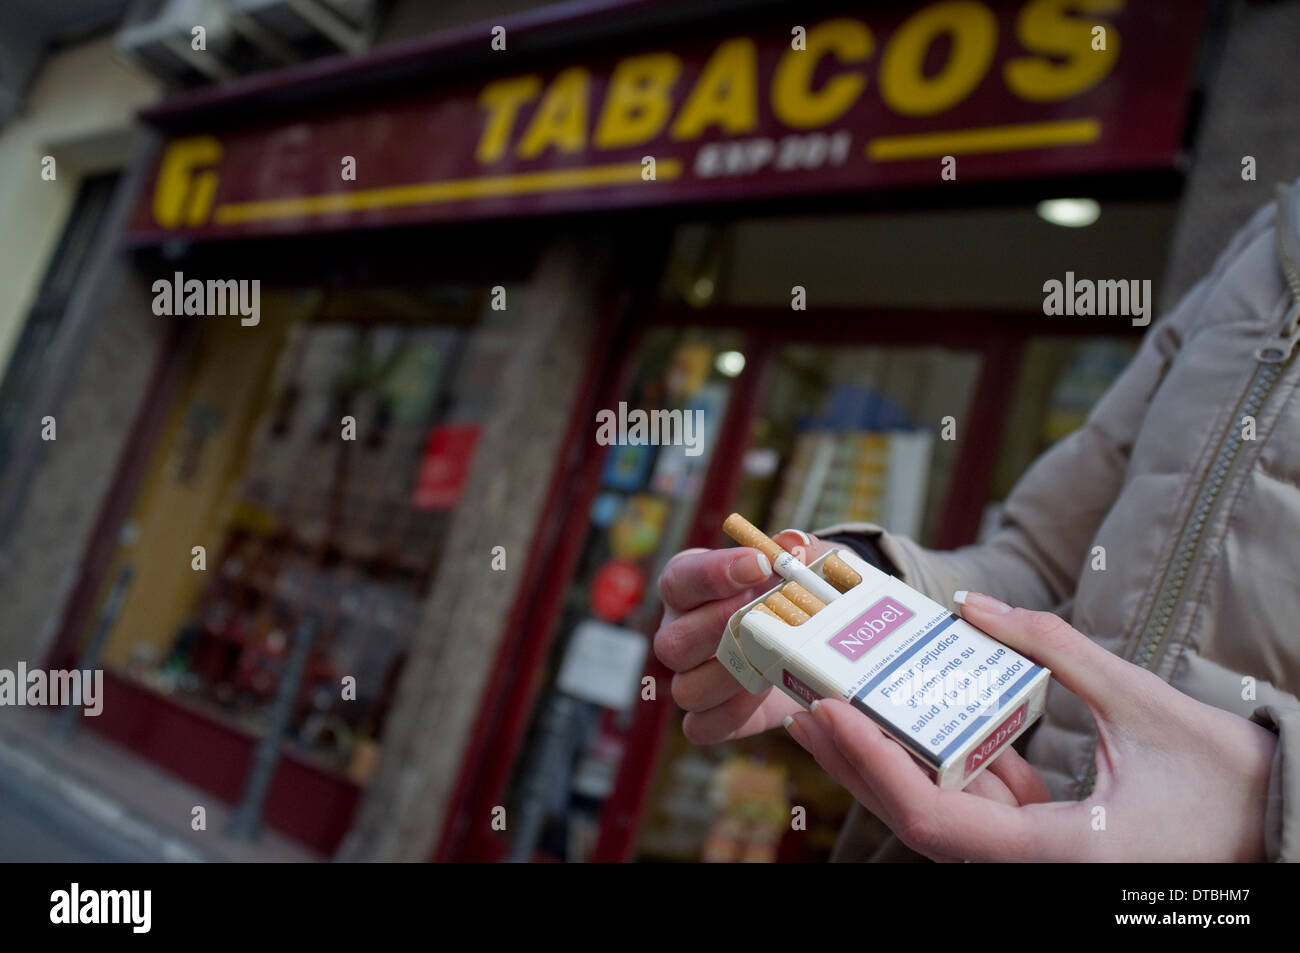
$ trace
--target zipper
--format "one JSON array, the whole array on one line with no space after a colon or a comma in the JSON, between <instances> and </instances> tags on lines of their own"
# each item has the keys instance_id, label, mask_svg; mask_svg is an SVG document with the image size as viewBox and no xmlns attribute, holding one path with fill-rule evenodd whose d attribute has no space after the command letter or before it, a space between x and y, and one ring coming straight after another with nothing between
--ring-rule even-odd
<instances>
[{"instance_id":1,"label":"zipper","mask_svg":"<svg viewBox=\"0 0 1300 953\"><path fill-rule=\"evenodd\" d=\"M1277 255L1291 291L1293 302L1285 317L1278 337L1256 349L1257 365L1245 394L1238 402L1212 463L1200 486L1191 517L1183 528L1174 557L1162 578L1156 599L1129 661L1152 670L1162 659L1168 639L1170 625L1182 600L1184 588L1200 548L1205 527L1218 502L1239 455L1242 443L1238 429L1242 416L1256 417L1265 404L1296 348L1300 335L1300 249L1296 246L1288 189L1279 185L1277 198L1279 216L1276 228ZM1096 780L1095 739L1085 770L1078 780L1079 799L1085 798L1091 793Z\"/></svg>"}]
</instances>

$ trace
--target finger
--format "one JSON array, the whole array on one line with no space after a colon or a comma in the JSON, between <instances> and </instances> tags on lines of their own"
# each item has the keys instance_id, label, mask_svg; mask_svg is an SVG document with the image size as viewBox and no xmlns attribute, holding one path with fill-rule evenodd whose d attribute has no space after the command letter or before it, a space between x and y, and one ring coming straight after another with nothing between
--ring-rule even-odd
<instances>
[{"instance_id":1,"label":"finger","mask_svg":"<svg viewBox=\"0 0 1300 953\"><path fill-rule=\"evenodd\" d=\"M869 781L845 757L835 740L813 714L801 712L793 717L787 727L794 738L814 756L818 763L855 797L858 802L872 814L894 828L885 806L873 790ZM937 862L955 862L963 859L937 850L925 852L929 858ZM888 742L887 736L869 719L862 718L861 730L878 734Z\"/></svg>"},{"instance_id":2,"label":"finger","mask_svg":"<svg viewBox=\"0 0 1300 953\"><path fill-rule=\"evenodd\" d=\"M791 717L786 723L787 730L804 749L810 752L823 768L843 786L869 812L889 824L880 800L872 789L870 783L843 755L832 737L812 714L801 710ZM940 862L954 862L962 859L935 851L929 855L930 859ZM880 731L873 723L864 718L863 730Z\"/></svg>"},{"instance_id":3,"label":"finger","mask_svg":"<svg viewBox=\"0 0 1300 953\"><path fill-rule=\"evenodd\" d=\"M1133 683L1141 669L1126 662L1094 642L1051 613L1012 608L982 593L955 593L963 599L959 604L963 617L991 636L1051 670L1056 680L1099 713L1113 713L1115 704L1124 696L1123 688Z\"/></svg>"},{"instance_id":4,"label":"finger","mask_svg":"<svg viewBox=\"0 0 1300 953\"><path fill-rule=\"evenodd\" d=\"M667 607L683 613L708 602L733 596L769 578L773 569L766 556L754 549L746 547L737 547L723 550L689 551L678 553L667 562L659 578L658 591Z\"/></svg>"},{"instance_id":5,"label":"finger","mask_svg":"<svg viewBox=\"0 0 1300 953\"><path fill-rule=\"evenodd\" d=\"M1015 795L1001 779L989 771L985 770L965 786L963 790L976 796L1014 806L1019 803Z\"/></svg>"},{"instance_id":6,"label":"finger","mask_svg":"<svg viewBox=\"0 0 1300 953\"><path fill-rule=\"evenodd\" d=\"M866 779L847 761L836 745L833 737L817 721L811 713L800 710L785 723L786 730L806 751L860 803L874 814L881 817L881 804ZM866 728L876 730L875 726L868 722Z\"/></svg>"},{"instance_id":7,"label":"finger","mask_svg":"<svg viewBox=\"0 0 1300 953\"><path fill-rule=\"evenodd\" d=\"M732 614L753 598L747 591L731 598L707 603L682 614L670 614L655 633L653 643L656 656L664 665L676 672L684 672L695 668L714 656L728 621Z\"/></svg>"},{"instance_id":8,"label":"finger","mask_svg":"<svg viewBox=\"0 0 1300 953\"><path fill-rule=\"evenodd\" d=\"M744 689L716 658L711 658L695 668L673 675L671 690L674 701L686 711L704 711L720 705Z\"/></svg>"},{"instance_id":9,"label":"finger","mask_svg":"<svg viewBox=\"0 0 1300 953\"><path fill-rule=\"evenodd\" d=\"M881 805L881 815L905 843L927 856L942 855L973 860L1032 860L1039 839L1035 820L1022 809L968 793L939 789L907 752L881 731L867 732L860 730L864 717L845 703L828 700L819 705L813 716L828 730L845 759L869 782Z\"/></svg>"},{"instance_id":10,"label":"finger","mask_svg":"<svg viewBox=\"0 0 1300 953\"><path fill-rule=\"evenodd\" d=\"M812 562L825 553L831 551L834 547L816 537L797 529L786 529L777 534L772 539L806 565Z\"/></svg>"},{"instance_id":11,"label":"finger","mask_svg":"<svg viewBox=\"0 0 1300 953\"><path fill-rule=\"evenodd\" d=\"M774 688L762 694L755 695L745 691L739 692L722 704L705 711L688 713L683 720L683 732L694 744L707 745L758 734L780 725L784 717L800 709L798 703Z\"/></svg>"},{"instance_id":12,"label":"finger","mask_svg":"<svg viewBox=\"0 0 1300 953\"><path fill-rule=\"evenodd\" d=\"M1043 803L1052 801L1051 793L1039 772L1030 765L1014 748L1006 747L985 770L984 774L993 774L1003 783L1019 804Z\"/></svg>"}]
</instances>

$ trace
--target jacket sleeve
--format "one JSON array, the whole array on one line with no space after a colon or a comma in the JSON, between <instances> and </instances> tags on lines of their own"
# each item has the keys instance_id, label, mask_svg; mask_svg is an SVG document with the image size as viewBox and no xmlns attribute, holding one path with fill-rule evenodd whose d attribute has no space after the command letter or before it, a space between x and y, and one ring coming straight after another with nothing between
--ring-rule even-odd
<instances>
[{"instance_id":1,"label":"jacket sleeve","mask_svg":"<svg viewBox=\"0 0 1300 953\"><path fill-rule=\"evenodd\" d=\"M1255 710L1252 720L1278 733L1278 739L1271 771L1265 825L1266 856L1270 862L1300 862L1300 811L1296 807L1300 802L1300 708L1287 708L1277 705L1266 705Z\"/></svg>"},{"instance_id":2,"label":"jacket sleeve","mask_svg":"<svg viewBox=\"0 0 1300 953\"><path fill-rule=\"evenodd\" d=\"M1209 292L1248 244L1273 225L1275 207L1271 203L1261 208L1223 251L1209 274L1188 291L1175 308L1151 327L1134 359L1092 410L1084 426L1046 451L1021 478L1006 501L997 533L986 542L943 553L927 550L905 537L892 535L873 523L843 523L817 530L820 537L854 536L871 541L894 566L904 581L944 605L957 588L987 592L1012 604L1033 609L1057 609L1071 599L1099 526L1116 500L1123 484L1131 449L1142 426L1147 406L1200 312Z\"/></svg>"}]
</instances>

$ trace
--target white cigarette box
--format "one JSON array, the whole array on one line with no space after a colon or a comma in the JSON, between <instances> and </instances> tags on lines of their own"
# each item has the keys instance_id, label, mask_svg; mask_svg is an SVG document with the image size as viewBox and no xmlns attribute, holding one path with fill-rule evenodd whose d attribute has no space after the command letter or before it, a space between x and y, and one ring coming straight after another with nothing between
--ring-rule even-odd
<instances>
[{"instance_id":1,"label":"white cigarette box","mask_svg":"<svg viewBox=\"0 0 1300 953\"><path fill-rule=\"evenodd\" d=\"M865 714L913 755L942 788L962 789L1041 716L1050 672L981 631L901 581L874 568L846 549L834 552L862 576L861 582L796 627L755 609L770 591L731 615L716 655L726 668L749 692L759 694L774 684L806 707L824 696L846 701ZM829 553L809 565L818 574Z\"/></svg>"}]
</instances>

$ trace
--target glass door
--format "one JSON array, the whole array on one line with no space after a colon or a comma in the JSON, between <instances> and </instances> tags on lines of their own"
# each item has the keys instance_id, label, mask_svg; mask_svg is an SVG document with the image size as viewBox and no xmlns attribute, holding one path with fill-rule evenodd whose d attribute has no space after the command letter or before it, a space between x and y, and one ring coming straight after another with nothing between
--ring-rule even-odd
<instances>
[{"instance_id":1,"label":"glass door","mask_svg":"<svg viewBox=\"0 0 1300 953\"><path fill-rule=\"evenodd\" d=\"M655 581L666 559L685 546L738 373L743 370L742 335L733 329L654 328L643 335L633 354L630 381L617 400L597 411L595 452L601 457L598 485L586 513L569 514L587 526L577 567L569 582L524 743L513 770L506 802L511 823L505 851L509 859L591 860L599 837L601 815L621 770L636 709L644 700L643 676L660 610Z\"/></svg>"}]
</instances>

